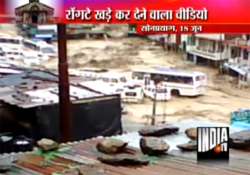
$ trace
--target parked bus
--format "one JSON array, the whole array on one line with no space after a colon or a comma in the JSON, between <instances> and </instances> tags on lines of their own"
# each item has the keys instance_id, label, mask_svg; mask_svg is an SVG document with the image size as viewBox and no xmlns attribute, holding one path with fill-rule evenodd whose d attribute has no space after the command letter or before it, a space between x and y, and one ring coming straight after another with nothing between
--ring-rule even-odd
<instances>
[{"instance_id":1,"label":"parked bus","mask_svg":"<svg viewBox=\"0 0 250 175\"><path fill-rule=\"evenodd\" d=\"M49 60L49 57L47 55L40 53L42 52L36 51L31 51L27 52L24 52L23 56L24 56L23 62L27 65L39 65L43 62Z\"/></svg>"},{"instance_id":2,"label":"parked bus","mask_svg":"<svg viewBox=\"0 0 250 175\"><path fill-rule=\"evenodd\" d=\"M22 46L22 42L23 38L19 36L13 37L14 36L5 35L1 35L0 33L0 45L3 49L4 47L13 48L21 48Z\"/></svg>"},{"instance_id":3,"label":"parked bus","mask_svg":"<svg viewBox=\"0 0 250 175\"><path fill-rule=\"evenodd\" d=\"M139 103L143 101L144 96L143 92L143 88L140 86L135 86L127 84L123 84L116 83L116 84L105 82L101 80L96 80L92 81L85 81L82 83L79 84L81 85L88 88L103 94L109 95L107 94L119 94L121 98L122 102L126 102Z\"/></svg>"},{"instance_id":4,"label":"parked bus","mask_svg":"<svg viewBox=\"0 0 250 175\"><path fill-rule=\"evenodd\" d=\"M57 38L57 26L55 25L38 25L35 33L33 37L35 39L43 40L47 42L55 41Z\"/></svg>"},{"instance_id":5,"label":"parked bus","mask_svg":"<svg viewBox=\"0 0 250 175\"><path fill-rule=\"evenodd\" d=\"M4 46L5 47L1 47L1 57L5 58L7 62L10 58L10 60L19 60L23 58L23 54L22 50L18 47L14 47Z\"/></svg>"},{"instance_id":6,"label":"parked bus","mask_svg":"<svg viewBox=\"0 0 250 175\"><path fill-rule=\"evenodd\" d=\"M24 50L28 49L38 51L47 56L52 57L56 57L57 55L57 48L53 45L41 40L36 41L27 39L25 39L19 36L15 37L13 37L6 35L0 35L0 46L3 48L5 48L17 50Z\"/></svg>"},{"instance_id":7,"label":"parked bus","mask_svg":"<svg viewBox=\"0 0 250 175\"><path fill-rule=\"evenodd\" d=\"M23 42L22 41L24 47L27 48L34 50L37 50L38 52L39 48L39 45L34 41L26 39L24 39Z\"/></svg>"},{"instance_id":8,"label":"parked bus","mask_svg":"<svg viewBox=\"0 0 250 175\"><path fill-rule=\"evenodd\" d=\"M43 54L51 58L55 58L59 55L57 55L58 53L57 49L54 45L50 44L47 44L49 43L43 41L39 41L38 43L37 41L37 45L39 45L39 51Z\"/></svg>"},{"instance_id":9,"label":"parked bus","mask_svg":"<svg viewBox=\"0 0 250 175\"><path fill-rule=\"evenodd\" d=\"M112 84L125 84L127 83L127 79L126 76L125 76L122 74L111 72L106 72L108 73L103 73L99 74L99 77L98 78L104 82Z\"/></svg>"},{"instance_id":10,"label":"parked bus","mask_svg":"<svg viewBox=\"0 0 250 175\"><path fill-rule=\"evenodd\" d=\"M166 90L166 93L169 93L170 97L171 95L190 96L198 96L204 94L206 90L207 83L207 79L206 74L205 74L201 72L192 72L170 68L165 68L157 67L153 69L141 70L137 70L133 71L132 75L132 79L138 83L140 83L144 88L145 93L150 90L151 92L155 91L155 86L153 80L155 76L156 76L161 79L161 81L157 86L158 92L160 88L161 89Z\"/></svg>"}]
</instances>

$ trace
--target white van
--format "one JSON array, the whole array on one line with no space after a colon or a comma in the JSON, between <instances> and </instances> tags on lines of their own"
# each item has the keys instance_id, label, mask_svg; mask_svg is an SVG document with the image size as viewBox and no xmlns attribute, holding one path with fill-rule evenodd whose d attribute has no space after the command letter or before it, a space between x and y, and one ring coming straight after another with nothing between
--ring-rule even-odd
<instances>
[{"instance_id":1,"label":"white van","mask_svg":"<svg viewBox=\"0 0 250 175\"><path fill-rule=\"evenodd\" d=\"M23 60L26 65L38 65L42 63L43 61L47 61L49 58L49 57L43 54L38 51L28 51L24 53L24 58Z\"/></svg>"},{"instance_id":2,"label":"white van","mask_svg":"<svg viewBox=\"0 0 250 175\"><path fill-rule=\"evenodd\" d=\"M158 101L166 101L171 99L171 94L166 87L162 86L157 86L157 89L154 84L150 84L144 87L144 92L145 96L150 98L151 99L156 99Z\"/></svg>"},{"instance_id":3,"label":"white van","mask_svg":"<svg viewBox=\"0 0 250 175\"><path fill-rule=\"evenodd\" d=\"M143 102L144 96L143 88L141 86L135 85L124 85L120 94L121 94L122 101L125 102L130 102L139 103Z\"/></svg>"},{"instance_id":4,"label":"white van","mask_svg":"<svg viewBox=\"0 0 250 175\"><path fill-rule=\"evenodd\" d=\"M2 49L1 48L1 53L2 57L5 57L8 61L8 59L13 60L19 60L23 58L23 54L22 49L18 48L14 48L14 47L9 48L8 46L1 47Z\"/></svg>"},{"instance_id":5,"label":"white van","mask_svg":"<svg viewBox=\"0 0 250 175\"><path fill-rule=\"evenodd\" d=\"M3 49L4 47L11 48L21 48L23 46L22 43L23 38L20 36L12 37L14 36L4 35L0 34L0 45Z\"/></svg>"}]
</instances>

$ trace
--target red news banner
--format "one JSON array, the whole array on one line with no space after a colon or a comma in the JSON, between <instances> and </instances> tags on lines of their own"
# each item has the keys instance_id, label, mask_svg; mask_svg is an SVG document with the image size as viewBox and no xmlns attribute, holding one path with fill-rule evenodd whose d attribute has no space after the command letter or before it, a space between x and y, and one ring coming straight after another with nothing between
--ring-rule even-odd
<instances>
[{"instance_id":1,"label":"red news banner","mask_svg":"<svg viewBox=\"0 0 250 175\"><path fill-rule=\"evenodd\" d=\"M126 2L121 2L117 0L51 0L53 2L57 1L52 8L56 11L54 23L117 23L133 24L136 28L137 32L143 34L166 33L213 33L217 32L230 33L249 33L250 29L250 15L249 10L250 4L249 0L146 0L126 0ZM3 3L5 7L1 6L0 22L14 22L16 17L14 13L10 14L9 11L16 8L13 2L19 0L5 0ZM40 0L40 3L49 3L49 0ZM13 7L10 7L10 3Z\"/></svg>"}]
</instances>

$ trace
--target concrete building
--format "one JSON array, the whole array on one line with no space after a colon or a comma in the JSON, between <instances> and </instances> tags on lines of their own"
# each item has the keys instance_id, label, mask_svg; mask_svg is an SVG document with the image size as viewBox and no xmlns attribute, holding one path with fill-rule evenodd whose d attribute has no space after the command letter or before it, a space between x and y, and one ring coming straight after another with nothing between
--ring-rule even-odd
<instances>
[{"instance_id":1,"label":"concrete building","mask_svg":"<svg viewBox=\"0 0 250 175\"><path fill-rule=\"evenodd\" d=\"M196 34L187 36L186 55L186 59L196 64L203 65L210 65L214 67L218 67L225 72L237 78L240 86L248 86L250 83L250 35L237 35L215 34Z\"/></svg>"},{"instance_id":2,"label":"concrete building","mask_svg":"<svg viewBox=\"0 0 250 175\"><path fill-rule=\"evenodd\" d=\"M242 35L231 39L229 39L225 41L225 45L228 45L230 49L230 56L229 61L232 62L241 64L245 64L249 66L250 66L250 35Z\"/></svg>"},{"instance_id":3,"label":"concrete building","mask_svg":"<svg viewBox=\"0 0 250 175\"><path fill-rule=\"evenodd\" d=\"M156 42L162 45L164 49L169 50L167 51L174 50L172 51L177 51L182 47L180 47L182 43L181 44L182 37L181 35L173 34L163 34L161 35L148 35L147 37L151 40Z\"/></svg>"},{"instance_id":4,"label":"concrete building","mask_svg":"<svg viewBox=\"0 0 250 175\"><path fill-rule=\"evenodd\" d=\"M200 64L209 65L216 67L218 67L224 62L229 59L230 55L230 53L228 48L229 47L224 45L224 42L226 38L225 34L196 34L188 37L187 42L186 50L187 54L187 60L189 60L196 64Z\"/></svg>"},{"instance_id":5,"label":"concrete building","mask_svg":"<svg viewBox=\"0 0 250 175\"><path fill-rule=\"evenodd\" d=\"M224 64L224 69L225 67L226 72L233 76L237 77L239 81L238 81L240 86L249 86L250 84L250 35L241 35L239 36L235 36L232 38L228 38L225 42L225 46L226 44L229 48L230 52L230 56L228 62Z\"/></svg>"}]
</instances>

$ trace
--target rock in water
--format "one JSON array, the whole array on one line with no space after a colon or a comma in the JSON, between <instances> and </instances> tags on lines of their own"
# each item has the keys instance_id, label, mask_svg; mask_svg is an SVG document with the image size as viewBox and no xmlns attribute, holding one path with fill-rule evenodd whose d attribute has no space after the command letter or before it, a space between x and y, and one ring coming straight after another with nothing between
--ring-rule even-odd
<instances>
[{"instance_id":1,"label":"rock in water","mask_svg":"<svg viewBox=\"0 0 250 175\"><path fill-rule=\"evenodd\" d=\"M189 141L188 143L177 145L177 147L183 151L193 151L197 150L197 142L195 141Z\"/></svg>"},{"instance_id":2,"label":"rock in water","mask_svg":"<svg viewBox=\"0 0 250 175\"><path fill-rule=\"evenodd\" d=\"M234 133L230 135L230 147L240 149L250 149L250 130L244 130L246 131L242 131Z\"/></svg>"},{"instance_id":3,"label":"rock in water","mask_svg":"<svg viewBox=\"0 0 250 175\"><path fill-rule=\"evenodd\" d=\"M109 154L113 154L123 152L127 145L127 143L117 139L106 139L98 143L96 147L97 147L98 151L99 151L103 153Z\"/></svg>"},{"instance_id":4,"label":"rock in water","mask_svg":"<svg viewBox=\"0 0 250 175\"><path fill-rule=\"evenodd\" d=\"M185 130L185 134L188 135L186 136L193 140L197 140L197 128L189 128Z\"/></svg>"},{"instance_id":5,"label":"rock in water","mask_svg":"<svg viewBox=\"0 0 250 175\"><path fill-rule=\"evenodd\" d=\"M168 152L169 146L164 140L163 140L159 138L153 137L143 137L142 139L141 137L140 143L140 147L142 151L144 154L153 155L159 155L166 154L167 150Z\"/></svg>"},{"instance_id":6,"label":"rock in water","mask_svg":"<svg viewBox=\"0 0 250 175\"><path fill-rule=\"evenodd\" d=\"M132 165L136 166L141 165L146 165L150 162L149 161L142 158L138 156L129 154L120 154L118 155L112 155L114 156L108 155L103 155L99 157L98 156L98 161L99 160L104 163L114 165L133 166Z\"/></svg>"},{"instance_id":7,"label":"rock in water","mask_svg":"<svg viewBox=\"0 0 250 175\"><path fill-rule=\"evenodd\" d=\"M160 136L158 137L168 135L175 133L179 131L179 128L171 125L159 125L157 126L147 126L145 127L140 130L139 129L139 134L143 136Z\"/></svg>"},{"instance_id":8,"label":"rock in water","mask_svg":"<svg viewBox=\"0 0 250 175\"><path fill-rule=\"evenodd\" d=\"M50 139L42 138L44 139L39 140L37 143L38 147L42 149L44 151L49 151L58 149L59 145L58 143Z\"/></svg>"}]
</instances>

